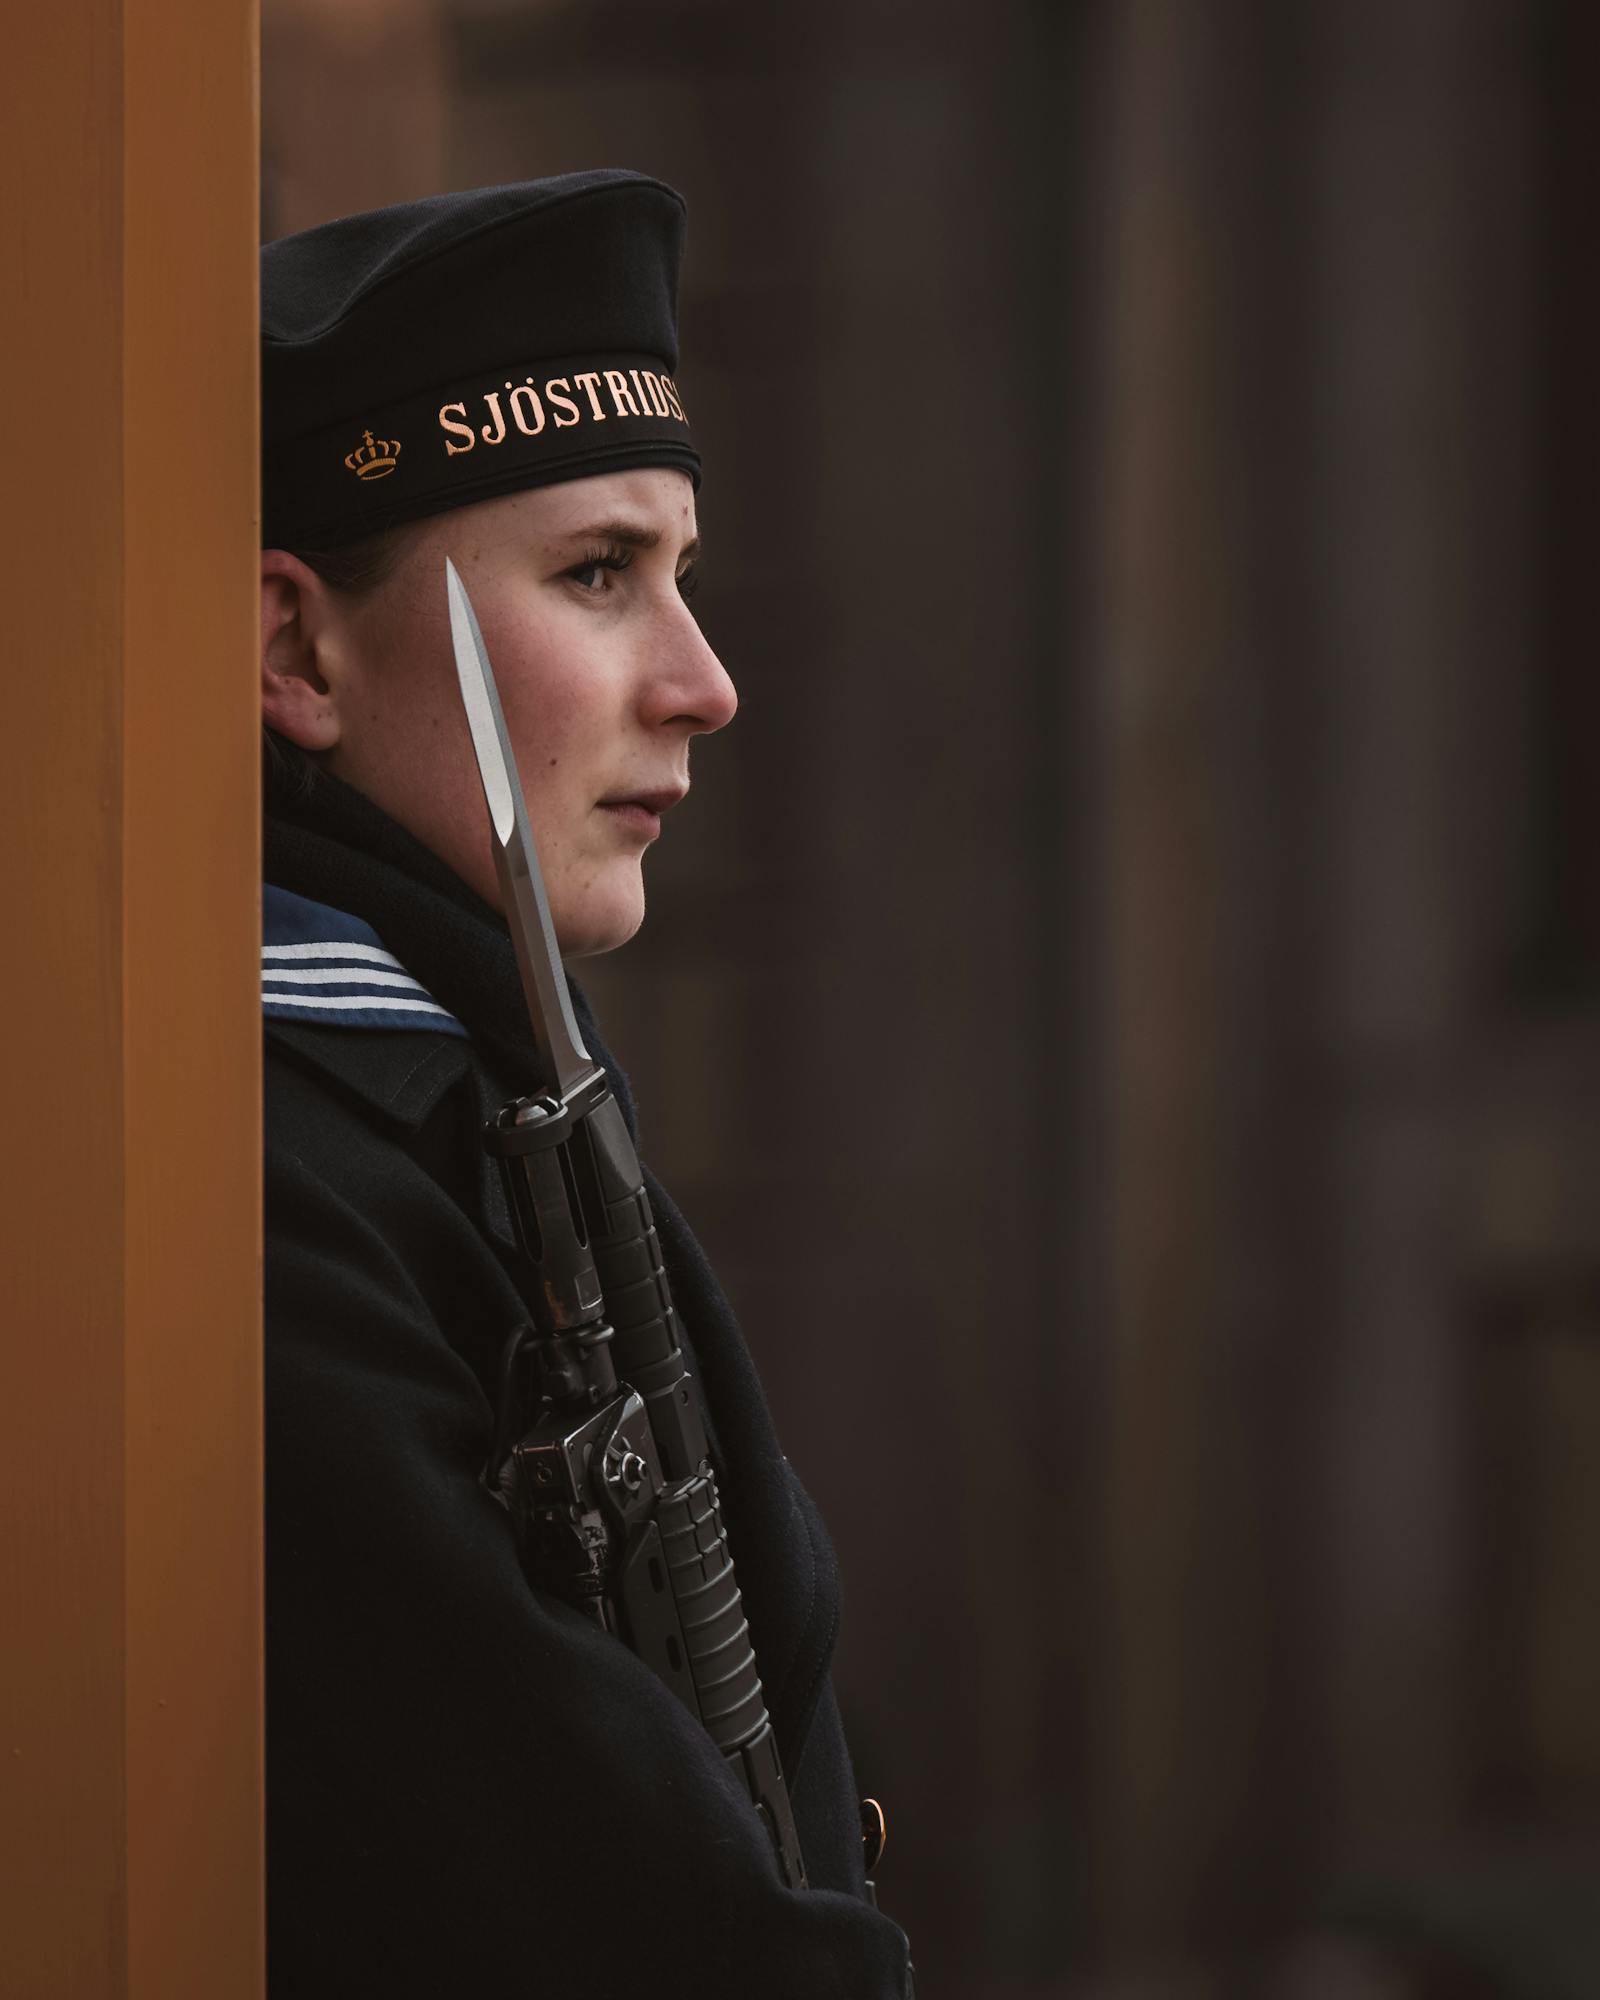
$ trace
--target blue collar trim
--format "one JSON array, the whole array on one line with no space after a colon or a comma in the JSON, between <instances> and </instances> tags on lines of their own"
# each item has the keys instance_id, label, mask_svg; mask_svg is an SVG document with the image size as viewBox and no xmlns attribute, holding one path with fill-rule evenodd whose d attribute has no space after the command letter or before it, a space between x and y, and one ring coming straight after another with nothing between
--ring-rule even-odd
<instances>
[{"instance_id":1,"label":"blue collar trim","mask_svg":"<svg viewBox=\"0 0 1600 2000\"><path fill-rule=\"evenodd\" d=\"M268 884L263 892L262 994L265 1017L308 1024L452 1033L465 1038L468 1031L409 975L366 922Z\"/></svg>"}]
</instances>

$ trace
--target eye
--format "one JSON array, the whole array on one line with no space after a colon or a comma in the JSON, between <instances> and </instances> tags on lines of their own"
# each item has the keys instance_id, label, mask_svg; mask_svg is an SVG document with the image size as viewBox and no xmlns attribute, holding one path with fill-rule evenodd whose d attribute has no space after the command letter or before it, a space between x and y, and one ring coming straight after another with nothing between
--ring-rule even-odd
<instances>
[{"instance_id":1,"label":"eye","mask_svg":"<svg viewBox=\"0 0 1600 2000\"><path fill-rule=\"evenodd\" d=\"M677 575L677 585L680 595L687 601L694 596L699 587L700 577L698 567L693 565Z\"/></svg>"},{"instance_id":2,"label":"eye","mask_svg":"<svg viewBox=\"0 0 1600 2000\"><path fill-rule=\"evenodd\" d=\"M605 580L607 573L619 573L629 567L632 561L632 553L618 544L589 551L579 563L574 565L564 573L584 594L603 595L610 587Z\"/></svg>"}]
</instances>

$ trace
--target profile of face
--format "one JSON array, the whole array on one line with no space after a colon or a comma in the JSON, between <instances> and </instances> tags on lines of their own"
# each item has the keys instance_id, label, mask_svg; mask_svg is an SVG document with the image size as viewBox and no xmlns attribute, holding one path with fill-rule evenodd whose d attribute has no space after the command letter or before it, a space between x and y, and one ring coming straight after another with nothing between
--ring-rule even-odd
<instances>
[{"instance_id":1,"label":"profile of face","mask_svg":"<svg viewBox=\"0 0 1600 2000\"><path fill-rule=\"evenodd\" d=\"M689 740L724 726L736 711L735 691L684 599L699 548L691 480L675 468L641 468L528 489L443 513L405 529L403 551L391 574L367 591L338 591L284 551L263 552L263 718L402 824L495 908L501 905L483 797L454 667L443 565L450 557L467 586L485 640L519 767L559 944L569 958L610 950L633 934L644 916L642 857L689 786Z\"/></svg>"}]
</instances>

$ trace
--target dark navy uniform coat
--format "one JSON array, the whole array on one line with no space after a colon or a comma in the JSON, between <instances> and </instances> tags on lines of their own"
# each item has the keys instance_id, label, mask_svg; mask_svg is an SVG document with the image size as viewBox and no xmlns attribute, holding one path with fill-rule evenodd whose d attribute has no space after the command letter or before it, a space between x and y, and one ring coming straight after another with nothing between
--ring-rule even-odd
<instances>
[{"instance_id":1,"label":"dark navy uniform coat","mask_svg":"<svg viewBox=\"0 0 1600 2000\"><path fill-rule=\"evenodd\" d=\"M349 787L324 779L305 800L270 810L266 836L266 1178L269 1989L275 2000L536 1995L653 2000L887 2000L906 1991L905 1937L864 1900L856 1793L828 1676L838 1617L835 1558L815 1510L780 1452L749 1355L712 1272L668 1196L649 1183L664 1252L705 1398L730 1538L813 1887L788 1891L740 1783L676 1699L615 1639L523 1580L506 1516L478 1482L489 1440L491 1387L506 1334L524 1316L509 1218L478 1134L483 1118L532 1079L526 1015L505 928L442 864ZM627 1084L606 1061L631 1124Z\"/></svg>"}]
</instances>

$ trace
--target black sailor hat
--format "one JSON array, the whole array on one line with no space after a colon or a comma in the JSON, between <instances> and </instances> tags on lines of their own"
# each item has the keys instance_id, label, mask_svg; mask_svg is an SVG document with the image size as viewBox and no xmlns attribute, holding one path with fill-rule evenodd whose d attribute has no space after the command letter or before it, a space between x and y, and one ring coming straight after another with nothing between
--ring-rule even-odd
<instances>
[{"instance_id":1,"label":"black sailor hat","mask_svg":"<svg viewBox=\"0 0 1600 2000\"><path fill-rule=\"evenodd\" d=\"M337 547L407 521L522 488L642 465L679 466L698 482L699 467L677 385L676 301L685 212L677 192L644 174L602 170L446 195L352 216L268 243L262 250L263 545L312 551Z\"/></svg>"}]
</instances>

